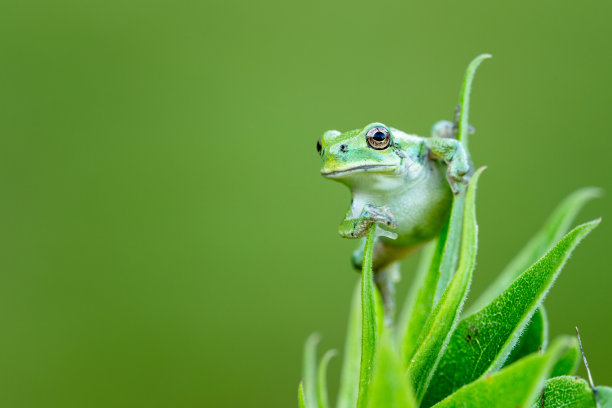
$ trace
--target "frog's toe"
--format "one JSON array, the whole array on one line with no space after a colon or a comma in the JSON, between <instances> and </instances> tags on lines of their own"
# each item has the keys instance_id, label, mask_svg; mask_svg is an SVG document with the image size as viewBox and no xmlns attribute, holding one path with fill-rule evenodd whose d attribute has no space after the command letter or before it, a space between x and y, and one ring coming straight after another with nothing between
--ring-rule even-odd
<instances>
[{"instance_id":1,"label":"frog's toe","mask_svg":"<svg viewBox=\"0 0 612 408\"><path fill-rule=\"evenodd\" d=\"M455 136L454 123L446 120L442 120L437 122L436 122L432 128L431 133L431 137L446 138L454 138Z\"/></svg>"},{"instance_id":2,"label":"frog's toe","mask_svg":"<svg viewBox=\"0 0 612 408\"><path fill-rule=\"evenodd\" d=\"M450 187L453 194L456 195L460 194L461 190L460 185L463 184L467 184L465 183L464 183L462 178L459 178L453 177L449 174L447 178Z\"/></svg>"},{"instance_id":3,"label":"frog's toe","mask_svg":"<svg viewBox=\"0 0 612 408\"><path fill-rule=\"evenodd\" d=\"M397 225L394 219L394 216L390 210L386 207L377 207L371 214L373 220L390 228L396 228Z\"/></svg>"},{"instance_id":4,"label":"frog's toe","mask_svg":"<svg viewBox=\"0 0 612 408\"><path fill-rule=\"evenodd\" d=\"M384 229L379 226L376 226L376 235L386 237L395 240L396 238L397 240L398 234Z\"/></svg>"}]
</instances>

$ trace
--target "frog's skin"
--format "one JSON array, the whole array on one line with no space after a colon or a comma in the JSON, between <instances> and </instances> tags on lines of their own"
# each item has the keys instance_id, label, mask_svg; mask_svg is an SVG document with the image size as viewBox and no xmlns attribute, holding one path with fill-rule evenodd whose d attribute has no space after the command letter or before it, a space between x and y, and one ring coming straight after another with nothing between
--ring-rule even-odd
<instances>
[{"instance_id":1,"label":"frog's skin","mask_svg":"<svg viewBox=\"0 0 612 408\"><path fill-rule=\"evenodd\" d=\"M434 126L431 137L422 137L408 134L380 123L371 123L363 128L342 133L335 130L326 131L316 145L323 162L321 173L324 177L341 182L350 188L352 195L351 205L339 227L340 235L347 238L363 238L371 225L376 222L378 231L373 256L373 268L376 278L385 270L397 271L397 261L408 255L439 234L449 214L453 195L459 193L461 184L466 184L471 169L468 154L454 135L452 122L441 121ZM359 268L363 257L363 244L353 255L353 264ZM383 293L382 286L389 284L377 281Z\"/></svg>"}]
</instances>

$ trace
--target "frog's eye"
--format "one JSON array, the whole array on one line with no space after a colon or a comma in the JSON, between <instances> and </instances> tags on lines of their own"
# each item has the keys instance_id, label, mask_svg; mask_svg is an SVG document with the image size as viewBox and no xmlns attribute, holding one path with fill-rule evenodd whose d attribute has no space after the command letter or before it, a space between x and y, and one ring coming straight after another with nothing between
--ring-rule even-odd
<instances>
[{"instance_id":1,"label":"frog's eye","mask_svg":"<svg viewBox=\"0 0 612 408\"><path fill-rule=\"evenodd\" d=\"M320 155L322 152L322 143L320 139L317 142L317 151Z\"/></svg>"},{"instance_id":2,"label":"frog's eye","mask_svg":"<svg viewBox=\"0 0 612 408\"><path fill-rule=\"evenodd\" d=\"M389 131L384 127L379 126L371 128L366 135L366 140L369 146L375 149L380 150L386 149L390 145L391 139Z\"/></svg>"}]
</instances>

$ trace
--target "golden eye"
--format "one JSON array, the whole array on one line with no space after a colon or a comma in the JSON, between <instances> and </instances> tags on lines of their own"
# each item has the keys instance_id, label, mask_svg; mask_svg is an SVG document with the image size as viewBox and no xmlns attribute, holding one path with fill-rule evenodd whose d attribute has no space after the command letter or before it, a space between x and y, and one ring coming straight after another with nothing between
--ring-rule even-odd
<instances>
[{"instance_id":1,"label":"golden eye","mask_svg":"<svg viewBox=\"0 0 612 408\"><path fill-rule=\"evenodd\" d=\"M380 150L386 149L390 145L391 139L389 131L384 127L379 126L371 128L366 135L366 140L369 146L375 149Z\"/></svg>"}]
</instances>

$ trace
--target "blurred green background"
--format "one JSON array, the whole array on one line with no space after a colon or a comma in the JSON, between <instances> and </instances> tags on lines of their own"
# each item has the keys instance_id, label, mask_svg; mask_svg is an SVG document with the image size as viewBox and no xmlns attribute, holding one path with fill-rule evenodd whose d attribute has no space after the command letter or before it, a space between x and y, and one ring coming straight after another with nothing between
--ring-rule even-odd
<instances>
[{"instance_id":1,"label":"blurred green background","mask_svg":"<svg viewBox=\"0 0 612 408\"><path fill-rule=\"evenodd\" d=\"M556 204L572 190L585 185L603 186L608 195L588 205L578 221L603 216L604 222L578 249L546 300L553 334L571 333L578 324L596 383L612 385L610 264L605 261L612 238L610 152L612 3L604 1L566 2L551 1L307 2L267 1L5 1L0 2L0 325L0 407L295 407L302 343L311 331L323 333L323 348L342 348L350 294L358 277L348 263L354 243L340 238L335 231L349 202L348 189L320 178L315 142L326 129L352 129L376 121L425 136L435 121L452 116L464 70L471 59L484 51L495 55L481 67L473 86L471 121L478 131L470 141L476 165L488 164L479 189L480 248L471 297L480 292L533 234ZM400 294L408 287L416 259L406 261ZM339 359L331 363L331 390L336 390Z\"/></svg>"}]
</instances>

